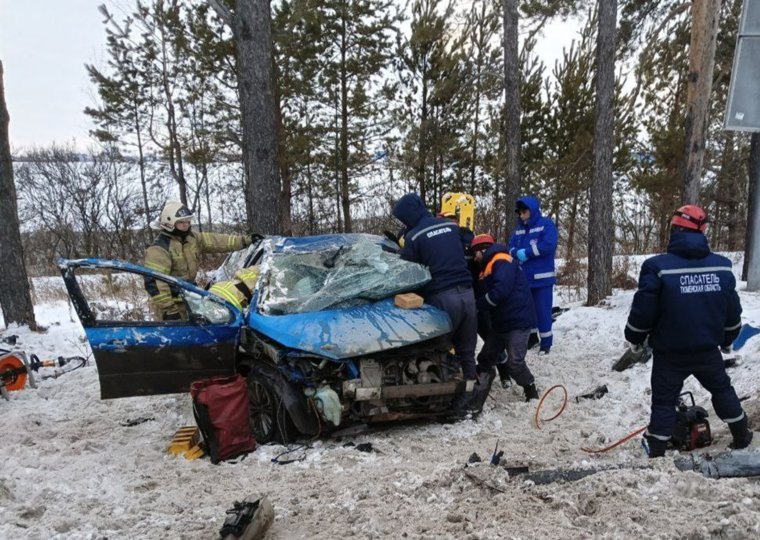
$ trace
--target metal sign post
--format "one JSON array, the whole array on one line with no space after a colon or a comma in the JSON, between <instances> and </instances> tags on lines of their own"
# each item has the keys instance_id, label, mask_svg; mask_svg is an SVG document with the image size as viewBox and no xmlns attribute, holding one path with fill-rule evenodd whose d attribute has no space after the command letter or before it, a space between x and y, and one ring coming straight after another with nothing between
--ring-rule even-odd
<instances>
[{"instance_id":1,"label":"metal sign post","mask_svg":"<svg viewBox=\"0 0 760 540\"><path fill-rule=\"evenodd\" d=\"M744 0L734 59L724 122L724 129L729 130L752 132L752 140L749 173L749 191L750 195L745 249L747 290L752 291L760 290L760 211L760 156L754 154L760 153L760 90L760 0Z\"/></svg>"}]
</instances>

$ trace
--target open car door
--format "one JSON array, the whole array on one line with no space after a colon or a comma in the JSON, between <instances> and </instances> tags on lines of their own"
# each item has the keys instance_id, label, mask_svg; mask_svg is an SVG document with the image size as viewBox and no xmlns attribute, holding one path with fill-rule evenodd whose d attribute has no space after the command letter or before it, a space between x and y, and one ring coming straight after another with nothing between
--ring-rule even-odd
<instances>
[{"instance_id":1,"label":"open car door","mask_svg":"<svg viewBox=\"0 0 760 540\"><path fill-rule=\"evenodd\" d=\"M188 391L192 381L213 376L228 375L235 373L236 355L243 319L241 312L223 300L187 282L130 263L97 259L59 260L59 265L68 293L82 323L97 365L102 399L183 392ZM143 287L145 275L166 282L187 308L188 320L166 321L156 320L149 304L149 298Z\"/></svg>"}]
</instances>

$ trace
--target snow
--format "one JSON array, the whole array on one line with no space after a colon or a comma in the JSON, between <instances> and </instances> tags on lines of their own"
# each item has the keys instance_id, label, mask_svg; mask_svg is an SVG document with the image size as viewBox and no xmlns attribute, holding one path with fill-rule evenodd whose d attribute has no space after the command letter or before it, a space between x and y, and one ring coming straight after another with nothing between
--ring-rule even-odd
<instances>
[{"instance_id":1,"label":"snow","mask_svg":"<svg viewBox=\"0 0 760 540\"><path fill-rule=\"evenodd\" d=\"M340 440L320 440L281 459L304 458L284 466L271 461L286 448L276 445L262 446L240 462L212 465L208 459L192 461L165 453L171 436L179 427L194 424L189 396L179 395L101 401L95 363L62 376L38 381L38 388L12 393L10 402L0 400L0 539L215 538L232 503L253 494L268 494L277 514L267 538L529 538L714 537L751 538L760 535L760 484L750 479L710 479L676 470L672 459L646 460L637 437L605 454L589 455L579 448L606 446L648 423L650 365L638 365L619 374L609 368L624 349L623 329L634 291L616 291L604 307L583 307L575 290L557 289L557 304L572 308L555 322L555 346L546 358L529 352L528 362L541 392L558 383L565 386L570 397L563 415L538 429L532 424L537 402L524 403L521 388L502 389L496 383L481 417L454 423L421 422L391 426ZM63 294L48 294L36 307L37 320L49 329L43 334L11 326L2 335L18 334L18 348L43 358L89 354L83 330ZM507 464L528 464L532 469L617 466L575 482L534 485L486 463L463 468L473 451L487 462L498 440ZM744 360L729 372L739 396L751 396L744 403L753 425L760 426L760 368L757 364L760 338L753 338L740 352ZM731 440L726 426L715 415L707 393L691 378L685 386L708 411L716 443L705 452L723 451ZM760 323L760 295L741 291L745 322ZM599 400L575 401L574 397L605 383L610 392ZM551 417L561 404L561 391L548 396L541 417ZM48 278L35 289L64 287L60 279ZM359 452L354 445L370 442L376 452ZM637 271L643 257L633 258L632 271ZM151 419L128 428L128 420ZM55 370L43 368L41 375L50 376Z\"/></svg>"}]
</instances>

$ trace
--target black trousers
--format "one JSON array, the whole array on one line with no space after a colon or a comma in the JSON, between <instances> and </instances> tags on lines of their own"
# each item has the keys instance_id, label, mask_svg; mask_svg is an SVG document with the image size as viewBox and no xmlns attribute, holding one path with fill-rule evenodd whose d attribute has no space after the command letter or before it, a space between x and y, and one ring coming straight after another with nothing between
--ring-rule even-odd
<instances>
[{"instance_id":1,"label":"black trousers","mask_svg":"<svg viewBox=\"0 0 760 540\"><path fill-rule=\"evenodd\" d=\"M676 409L678 397L682 390L684 381L691 375L711 394L713 407L717 415L725 422L730 423L742 420L744 413L736 393L726 372L721 353L717 347L713 350L692 354L669 353L654 351L651 380L652 398L651 417L647 432L660 440L669 440L676 420Z\"/></svg>"}]
</instances>

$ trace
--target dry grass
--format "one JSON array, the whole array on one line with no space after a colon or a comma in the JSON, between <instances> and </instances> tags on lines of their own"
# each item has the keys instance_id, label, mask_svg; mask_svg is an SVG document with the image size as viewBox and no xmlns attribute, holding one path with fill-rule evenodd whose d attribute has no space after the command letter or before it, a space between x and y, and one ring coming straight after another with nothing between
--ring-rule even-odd
<instances>
[{"instance_id":1,"label":"dry grass","mask_svg":"<svg viewBox=\"0 0 760 540\"><path fill-rule=\"evenodd\" d=\"M142 278L138 275L107 270L98 270L78 269L77 274L77 281L95 316L102 320L114 320L137 321L151 320L153 316L148 301L148 296L144 288ZM69 296L62 278L56 277L42 277L30 279L33 304L53 303L62 301L69 302Z\"/></svg>"}]
</instances>

